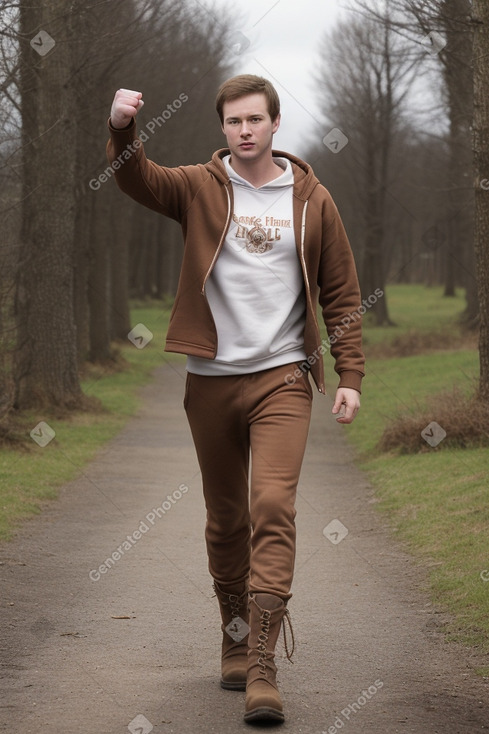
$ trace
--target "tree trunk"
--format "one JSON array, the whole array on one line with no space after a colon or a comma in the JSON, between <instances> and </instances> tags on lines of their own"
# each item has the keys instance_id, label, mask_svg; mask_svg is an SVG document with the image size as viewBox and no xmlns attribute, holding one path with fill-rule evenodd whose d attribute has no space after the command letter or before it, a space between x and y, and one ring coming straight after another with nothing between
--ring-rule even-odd
<instances>
[{"instance_id":1,"label":"tree trunk","mask_svg":"<svg viewBox=\"0 0 489 734\"><path fill-rule=\"evenodd\" d=\"M110 321L111 337L118 340L127 341L127 335L131 329L129 301L129 277L128 273L129 263L129 250L128 239L126 234L129 229L133 206L128 202L127 206L121 209L118 195L118 191L113 190L111 206L111 221L115 223L110 243L111 275L111 281L112 285L111 292L112 299L111 304L111 317Z\"/></svg>"},{"instance_id":2,"label":"tree trunk","mask_svg":"<svg viewBox=\"0 0 489 734\"><path fill-rule=\"evenodd\" d=\"M480 374L479 395L484 402L489 403L489 190L486 189L489 172L489 5L486 0L473 0L473 18L475 22L474 47L474 109L473 132L474 161L476 186L475 191L475 244L480 316L479 354L480 358Z\"/></svg>"},{"instance_id":3,"label":"tree trunk","mask_svg":"<svg viewBox=\"0 0 489 734\"><path fill-rule=\"evenodd\" d=\"M109 241L111 237L108 197L110 193L107 187L102 187L98 192L97 208L93 205L99 213L99 206L104 210L105 216L93 214L91 218L88 281L89 329L89 361L101 364L111 362L113 357L111 353L109 319L110 295ZM104 196L103 204L101 200Z\"/></svg>"},{"instance_id":4,"label":"tree trunk","mask_svg":"<svg viewBox=\"0 0 489 734\"><path fill-rule=\"evenodd\" d=\"M454 296L456 285L465 285L468 290L475 281L475 274L471 269L472 261L466 254L469 250L473 250L473 241L471 235L473 204L471 188L468 183L472 166L470 140L471 111L473 106L473 87L471 58L473 41L470 26L467 21L470 15L470 0L443 0L440 10L440 17L444 28L447 44L443 55L444 63L444 77L447 91L449 124L448 151L449 149L448 176L447 218L451 221L444 250L445 258L445 296ZM467 294L467 304L473 306L469 294Z\"/></svg>"},{"instance_id":5,"label":"tree trunk","mask_svg":"<svg viewBox=\"0 0 489 734\"><path fill-rule=\"evenodd\" d=\"M474 330L478 328L479 320L479 307L477 283L475 260L475 254L473 245L467 248L465 263L466 283L466 289L465 293L466 301L466 307L462 315L462 322L467 329ZM474 243L473 222L471 218L469 233L471 243Z\"/></svg>"},{"instance_id":6,"label":"tree trunk","mask_svg":"<svg viewBox=\"0 0 489 734\"><path fill-rule=\"evenodd\" d=\"M362 297L366 298L374 292L376 288L382 288L385 297L377 299L371 309L377 326L393 325L389 317L385 292L385 270L383 252L384 226L384 182L383 178L386 173L383 162L379 167L378 163L379 147L376 141L372 139L367 142L367 164L365 170L366 199L364 249L361 278ZM386 151L381 151L383 157Z\"/></svg>"},{"instance_id":7,"label":"tree trunk","mask_svg":"<svg viewBox=\"0 0 489 734\"><path fill-rule=\"evenodd\" d=\"M78 378L76 347L76 333L73 308L74 172L74 124L70 48L70 18L63 0L46 0L41 8L24 2L20 3L21 59L21 80L20 84L23 126L23 200L21 246L21 259L17 281L16 304L19 340L14 369L16 388L16 403L19 408L80 407L84 401Z\"/></svg>"},{"instance_id":8,"label":"tree trunk","mask_svg":"<svg viewBox=\"0 0 489 734\"><path fill-rule=\"evenodd\" d=\"M77 352L79 364L83 364L88 357L89 343L89 316L87 288L89 262L88 258L90 229L88 223L92 214L93 204L91 197L85 191L79 191L76 210L74 246L74 309L77 337Z\"/></svg>"}]
</instances>

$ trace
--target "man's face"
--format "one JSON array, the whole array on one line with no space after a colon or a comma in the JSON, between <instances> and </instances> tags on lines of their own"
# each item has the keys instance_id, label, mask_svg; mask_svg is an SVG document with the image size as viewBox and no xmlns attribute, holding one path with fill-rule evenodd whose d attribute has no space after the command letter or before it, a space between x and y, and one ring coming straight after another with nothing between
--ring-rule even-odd
<instances>
[{"instance_id":1,"label":"man's face","mask_svg":"<svg viewBox=\"0 0 489 734\"><path fill-rule=\"evenodd\" d=\"M256 93L223 103L223 120L222 130L226 137L231 156L237 158L244 163L258 160L272 148L272 137L279 127L280 121L280 115L273 122L268 111L266 96L261 93Z\"/></svg>"}]
</instances>

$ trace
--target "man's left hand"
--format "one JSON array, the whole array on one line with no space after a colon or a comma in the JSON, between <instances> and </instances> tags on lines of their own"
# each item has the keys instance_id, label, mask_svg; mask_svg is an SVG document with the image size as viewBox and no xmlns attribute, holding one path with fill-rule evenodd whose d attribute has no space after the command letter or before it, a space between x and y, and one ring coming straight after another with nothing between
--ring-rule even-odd
<instances>
[{"instance_id":1,"label":"man's left hand","mask_svg":"<svg viewBox=\"0 0 489 734\"><path fill-rule=\"evenodd\" d=\"M331 412L335 415L340 414L336 419L338 423L348 424L353 421L360 407L360 394L356 389L341 387L337 389L334 405Z\"/></svg>"}]
</instances>

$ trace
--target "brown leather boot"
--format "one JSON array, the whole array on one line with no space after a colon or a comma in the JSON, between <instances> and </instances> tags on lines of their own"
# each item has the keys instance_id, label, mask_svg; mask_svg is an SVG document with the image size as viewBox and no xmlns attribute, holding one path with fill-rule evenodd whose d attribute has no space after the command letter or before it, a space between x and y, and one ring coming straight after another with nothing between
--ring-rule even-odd
<instances>
[{"instance_id":1,"label":"brown leather boot","mask_svg":"<svg viewBox=\"0 0 489 734\"><path fill-rule=\"evenodd\" d=\"M293 653L294 639L288 611L284 602L280 597L266 593L250 594L250 623L248 662L248 669L244 720L249 723L257 723L265 721L284 722L284 716L282 703L276 681L275 648L280 631L281 625L284 625L284 639L287 658L290 660ZM292 650L289 654L285 629L285 620L287 620L292 637Z\"/></svg>"},{"instance_id":2,"label":"brown leather boot","mask_svg":"<svg viewBox=\"0 0 489 734\"><path fill-rule=\"evenodd\" d=\"M233 586L226 586L214 582L214 588L220 607L222 622L221 628L223 633L222 649L221 678L220 684L223 689L244 691L246 687L248 656L248 636L249 630L248 621L249 617L248 602L248 584L247 580Z\"/></svg>"}]
</instances>

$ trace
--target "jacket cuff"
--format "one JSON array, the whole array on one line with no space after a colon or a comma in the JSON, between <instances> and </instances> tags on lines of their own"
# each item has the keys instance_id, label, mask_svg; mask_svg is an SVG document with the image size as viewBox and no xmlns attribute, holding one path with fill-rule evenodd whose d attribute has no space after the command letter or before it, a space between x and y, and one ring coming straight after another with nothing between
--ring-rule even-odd
<instances>
[{"instance_id":1,"label":"jacket cuff","mask_svg":"<svg viewBox=\"0 0 489 734\"><path fill-rule=\"evenodd\" d=\"M136 148L143 148L142 142L138 139L135 120L134 118L129 126L120 129L112 127L109 117L107 124L110 134L106 149L108 161L111 163L127 150L134 152Z\"/></svg>"},{"instance_id":2,"label":"jacket cuff","mask_svg":"<svg viewBox=\"0 0 489 734\"><path fill-rule=\"evenodd\" d=\"M123 133L132 130L133 127L135 127L135 118L132 118L131 123L125 127L123 128L116 128L112 126L111 122L111 118L109 116L107 123L108 127L112 134L113 133Z\"/></svg>"},{"instance_id":3,"label":"jacket cuff","mask_svg":"<svg viewBox=\"0 0 489 734\"><path fill-rule=\"evenodd\" d=\"M340 374L340 379L338 387L341 387L354 389L361 393L361 386L363 375L355 371L342 371Z\"/></svg>"}]
</instances>

